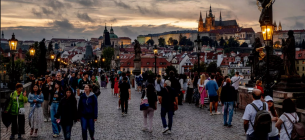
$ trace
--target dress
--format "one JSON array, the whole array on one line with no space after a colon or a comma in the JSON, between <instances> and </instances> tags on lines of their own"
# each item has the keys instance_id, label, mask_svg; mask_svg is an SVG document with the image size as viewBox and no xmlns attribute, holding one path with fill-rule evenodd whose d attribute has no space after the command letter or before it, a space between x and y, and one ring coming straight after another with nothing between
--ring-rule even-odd
<instances>
[{"instance_id":1,"label":"dress","mask_svg":"<svg viewBox=\"0 0 305 140\"><path fill-rule=\"evenodd\" d=\"M31 116L29 123L30 121L30 127L33 129L42 129L43 121L44 116L43 118L43 112L42 107L36 107L33 112L32 118ZM30 112L33 108L34 107L30 107Z\"/></svg>"},{"instance_id":2,"label":"dress","mask_svg":"<svg viewBox=\"0 0 305 140\"><path fill-rule=\"evenodd\" d=\"M200 95L200 103L203 104L204 104L204 100L206 97L206 90L204 89ZM199 87L200 91L204 88L203 87Z\"/></svg>"},{"instance_id":3,"label":"dress","mask_svg":"<svg viewBox=\"0 0 305 140\"><path fill-rule=\"evenodd\" d=\"M116 77L114 80L115 85L114 83L114 93L118 93L118 83L119 81Z\"/></svg>"}]
</instances>

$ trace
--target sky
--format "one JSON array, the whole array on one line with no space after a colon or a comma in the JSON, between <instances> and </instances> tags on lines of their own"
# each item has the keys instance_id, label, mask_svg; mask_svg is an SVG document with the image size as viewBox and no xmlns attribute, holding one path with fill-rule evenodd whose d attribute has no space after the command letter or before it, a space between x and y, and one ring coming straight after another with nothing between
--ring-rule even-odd
<instances>
[{"instance_id":1,"label":"sky","mask_svg":"<svg viewBox=\"0 0 305 140\"><path fill-rule=\"evenodd\" d=\"M97 38L103 35L106 22L108 30L112 24L115 33L120 37L129 37L133 40L139 35L143 35L151 33L160 33L168 31L183 30L197 30L200 10L204 18L211 4L212 11L215 16L216 20L219 20L219 13L222 12L222 20L237 20L238 24L243 27L252 27L256 32L260 31L258 20L260 13L256 4L256 0L1 0L1 31L4 31L5 38L9 39L14 31L17 39L22 40L32 40L39 41L45 38L49 40L52 38L73 38L84 39ZM273 6L273 15L277 25L281 20L283 30L298 29L305 29L305 0L276 0Z\"/></svg>"}]
</instances>

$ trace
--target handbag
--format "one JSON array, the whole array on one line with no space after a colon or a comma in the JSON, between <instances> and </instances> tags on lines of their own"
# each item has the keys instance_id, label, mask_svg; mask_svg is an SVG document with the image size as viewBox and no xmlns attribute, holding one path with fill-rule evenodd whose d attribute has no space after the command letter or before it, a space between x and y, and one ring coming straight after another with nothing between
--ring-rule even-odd
<instances>
[{"instance_id":1,"label":"handbag","mask_svg":"<svg viewBox=\"0 0 305 140\"><path fill-rule=\"evenodd\" d=\"M141 100L140 109L141 111L146 110L148 109L149 105L148 100L146 95L147 93L145 88L145 95L142 101Z\"/></svg>"},{"instance_id":2,"label":"handbag","mask_svg":"<svg viewBox=\"0 0 305 140\"><path fill-rule=\"evenodd\" d=\"M18 114L20 115L24 115L25 113L25 108L19 108L19 97L17 97L17 104L19 109Z\"/></svg>"}]
</instances>

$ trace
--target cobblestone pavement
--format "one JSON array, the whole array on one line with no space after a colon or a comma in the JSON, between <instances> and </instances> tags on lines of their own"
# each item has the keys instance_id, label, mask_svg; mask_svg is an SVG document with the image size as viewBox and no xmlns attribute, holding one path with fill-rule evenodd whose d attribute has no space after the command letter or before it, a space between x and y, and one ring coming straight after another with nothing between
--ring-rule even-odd
<instances>
[{"instance_id":1,"label":"cobblestone pavement","mask_svg":"<svg viewBox=\"0 0 305 140\"><path fill-rule=\"evenodd\" d=\"M186 103L179 107L178 111L176 111L173 118L172 135L164 135L160 132L163 130L160 114L160 104L158 104L158 108L155 112L153 124L153 132L151 133L141 131L143 123L143 114L139 109L140 99L141 95L132 88L131 100L129 104L128 115L124 117L121 116L121 110L117 110L118 97L113 97L108 84L108 89L101 89L101 94L98 98L98 107L99 105L98 119L95 125L95 138L99 140L114 140L118 139L123 140L127 139L134 140L146 140L150 139L157 140L163 139L166 140L170 139L181 140L231 140L247 139L246 138L243 132L243 124L242 115L243 111L238 111L234 114L232 123L233 127L229 128L223 126L223 115L218 115L210 116L206 108L202 109L197 108L192 104L190 105ZM38 138L29 138L30 129L28 123L27 114L26 117L26 135L22 135L23 139L30 140L44 140L63 139L62 131L59 138L52 138L52 127L50 122L45 122L43 129L38 131ZM79 121L73 126L72 133L72 140L81 140L81 127ZM1 140L5 140L9 139L10 133L10 127L7 133L6 129L1 121ZM25 108L29 109L29 103Z\"/></svg>"}]
</instances>

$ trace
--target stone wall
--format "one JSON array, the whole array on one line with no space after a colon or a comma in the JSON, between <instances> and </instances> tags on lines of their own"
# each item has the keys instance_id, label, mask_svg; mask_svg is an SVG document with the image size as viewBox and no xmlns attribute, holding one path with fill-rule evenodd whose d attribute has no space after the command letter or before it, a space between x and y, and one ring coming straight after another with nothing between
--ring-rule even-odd
<instances>
[{"instance_id":1,"label":"stone wall","mask_svg":"<svg viewBox=\"0 0 305 140\"><path fill-rule=\"evenodd\" d=\"M240 86L239 89L239 100L240 102L239 109L243 109L244 110L247 105L251 103L252 103L253 99L252 98L252 92L247 89L249 88L242 86ZM278 91L274 91L273 97L274 95L274 100L276 100L280 98L282 99L287 98L291 98L293 97L293 93L287 92ZM299 117L301 122L305 123L305 110L297 108L297 113ZM275 107L279 115L281 115L283 113L282 110L282 105L275 104Z\"/></svg>"}]
</instances>

